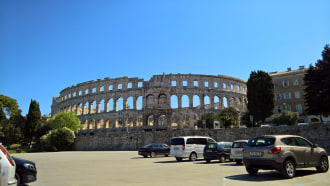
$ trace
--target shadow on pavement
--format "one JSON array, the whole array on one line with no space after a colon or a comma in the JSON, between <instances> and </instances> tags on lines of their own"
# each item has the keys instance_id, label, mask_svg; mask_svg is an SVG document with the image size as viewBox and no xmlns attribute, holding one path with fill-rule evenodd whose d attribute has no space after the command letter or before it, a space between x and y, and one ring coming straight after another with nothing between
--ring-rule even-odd
<instances>
[{"instance_id":1,"label":"shadow on pavement","mask_svg":"<svg viewBox=\"0 0 330 186\"><path fill-rule=\"evenodd\" d=\"M244 174L236 175L225 177L227 179L243 181L259 182L268 181L284 180L287 178L284 178L280 172L276 171L268 171L266 172L261 172L256 175L249 175L248 173ZM310 170L297 170L296 173L295 177L302 177L312 175L317 173L316 171Z\"/></svg>"}]
</instances>

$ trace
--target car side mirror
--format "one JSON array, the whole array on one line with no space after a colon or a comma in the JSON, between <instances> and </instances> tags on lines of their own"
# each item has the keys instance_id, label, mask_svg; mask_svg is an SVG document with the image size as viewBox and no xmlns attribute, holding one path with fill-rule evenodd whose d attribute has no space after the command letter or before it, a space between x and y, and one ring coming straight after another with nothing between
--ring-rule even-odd
<instances>
[{"instance_id":1,"label":"car side mirror","mask_svg":"<svg viewBox=\"0 0 330 186\"><path fill-rule=\"evenodd\" d=\"M313 148L315 148L319 147L318 144L313 144Z\"/></svg>"}]
</instances>

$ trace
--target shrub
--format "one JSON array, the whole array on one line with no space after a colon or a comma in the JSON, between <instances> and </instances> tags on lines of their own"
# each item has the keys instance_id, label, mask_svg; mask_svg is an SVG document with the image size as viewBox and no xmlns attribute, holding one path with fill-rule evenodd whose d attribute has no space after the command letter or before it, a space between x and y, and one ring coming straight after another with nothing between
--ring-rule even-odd
<instances>
[{"instance_id":1,"label":"shrub","mask_svg":"<svg viewBox=\"0 0 330 186\"><path fill-rule=\"evenodd\" d=\"M44 150L49 151L57 151L70 150L75 138L74 132L71 130L65 127L64 128L54 129L56 130L49 131L49 133L41 137L40 140Z\"/></svg>"},{"instance_id":2,"label":"shrub","mask_svg":"<svg viewBox=\"0 0 330 186\"><path fill-rule=\"evenodd\" d=\"M272 115L270 118L270 120L272 123L279 124L283 124L294 125L296 124L299 117L299 114L296 112L286 111L286 110L281 113Z\"/></svg>"}]
</instances>

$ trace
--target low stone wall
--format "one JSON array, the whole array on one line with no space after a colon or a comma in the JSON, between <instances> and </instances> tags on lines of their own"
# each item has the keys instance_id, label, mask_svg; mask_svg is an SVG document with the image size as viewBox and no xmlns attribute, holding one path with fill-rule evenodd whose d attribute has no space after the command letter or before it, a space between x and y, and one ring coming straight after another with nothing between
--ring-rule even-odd
<instances>
[{"instance_id":1,"label":"low stone wall","mask_svg":"<svg viewBox=\"0 0 330 186\"><path fill-rule=\"evenodd\" d=\"M311 124L306 126L271 127L269 128L249 128L243 129L235 128L231 129L205 130L199 130L187 129L167 131L135 131L131 132L121 131L106 131L90 136L78 136L75 141L74 146L74 150L81 151L117 150L135 150L147 144L154 143L165 143L170 144L171 137L182 136L192 136L196 135L203 136L209 136L218 141L233 141L243 139L247 139L262 135L285 134L289 134L302 136L314 143L326 149L329 154L330 150L330 125L318 124Z\"/></svg>"}]
</instances>

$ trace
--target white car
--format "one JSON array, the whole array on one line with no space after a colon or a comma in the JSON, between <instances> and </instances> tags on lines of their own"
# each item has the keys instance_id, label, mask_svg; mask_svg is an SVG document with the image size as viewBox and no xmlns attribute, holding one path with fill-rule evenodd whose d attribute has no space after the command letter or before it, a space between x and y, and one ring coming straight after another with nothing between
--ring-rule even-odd
<instances>
[{"instance_id":1,"label":"white car","mask_svg":"<svg viewBox=\"0 0 330 186\"><path fill-rule=\"evenodd\" d=\"M243 153L242 151L245 145L248 141L249 140L236 140L238 141L234 141L231 148L230 155L230 159L234 160L237 164L241 164L243 159Z\"/></svg>"},{"instance_id":2,"label":"white car","mask_svg":"<svg viewBox=\"0 0 330 186\"><path fill-rule=\"evenodd\" d=\"M204 149L205 145L209 143L213 143L217 142L213 139L209 137L203 136L184 136L180 137L173 137L171 140L170 152L170 156L175 157L177 161L182 161L183 158L189 158L190 161L195 161L198 157L203 157Z\"/></svg>"},{"instance_id":3,"label":"white car","mask_svg":"<svg viewBox=\"0 0 330 186\"><path fill-rule=\"evenodd\" d=\"M0 155L1 173L1 179L0 177L1 182L0 185L2 186L13 185L17 185L17 181L15 178L16 165L14 161L4 146L0 143Z\"/></svg>"}]
</instances>

